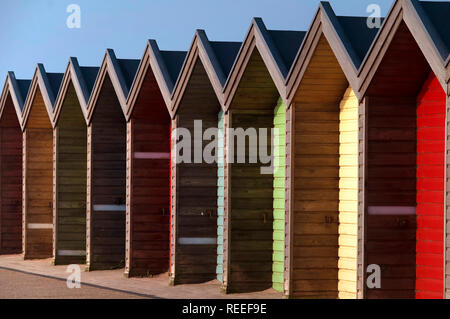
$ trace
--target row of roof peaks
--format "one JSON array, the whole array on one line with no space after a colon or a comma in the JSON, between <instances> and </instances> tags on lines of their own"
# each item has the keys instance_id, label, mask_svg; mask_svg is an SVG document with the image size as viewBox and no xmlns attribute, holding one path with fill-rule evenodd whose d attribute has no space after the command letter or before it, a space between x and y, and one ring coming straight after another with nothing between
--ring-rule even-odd
<instances>
[{"instance_id":1,"label":"row of roof peaks","mask_svg":"<svg viewBox=\"0 0 450 319\"><path fill-rule=\"evenodd\" d=\"M17 113L25 126L29 106L34 95L33 91L39 86L50 117L55 125L59 114L58 109L62 103L69 81L73 83L85 115L88 122L105 74L107 73L113 80L117 94L125 115L129 116L129 105L135 102L147 69L151 67L172 117L177 109L177 103L180 99L178 87L182 85L183 77L189 68L188 61L199 58L208 70L212 70L209 75L221 103L227 104L224 93L227 86L234 85L229 83L232 73L237 71L241 58L252 45L260 52L279 90L288 82L294 68L307 44L309 34L318 31L312 29L316 20L320 19L319 26L326 24L332 28L345 52L355 75L359 72L380 29L367 27L367 17L337 16L328 2L321 2L309 31L287 31L267 29L261 18L254 18L252 22L244 42L210 41L203 29L196 31L189 51L170 51L160 50L155 40L149 40L144 54L141 60L133 59L118 59L112 49L107 49L101 67L79 66L77 58L70 57L65 73L48 73L42 64L38 64L32 80L16 79L13 72L8 72L0 103L0 117L3 109L5 99L4 95L10 93ZM403 6L414 9L440 55L443 64L448 65L450 49L450 18L450 2L429 2L414 0L396 0L393 6Z\"/></svg>"}]
</instances>

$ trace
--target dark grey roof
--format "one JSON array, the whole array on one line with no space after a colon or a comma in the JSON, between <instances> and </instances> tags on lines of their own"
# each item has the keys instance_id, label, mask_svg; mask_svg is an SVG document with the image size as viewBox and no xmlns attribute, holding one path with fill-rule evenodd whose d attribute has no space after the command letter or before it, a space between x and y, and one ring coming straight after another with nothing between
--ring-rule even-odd
<instances>
[{"instance_id":1,"label":"dark grey roof","mask_svg":"<svg viewBox=\"0 0 450 319\"><path fill-rule=\"evenodd\" d=\"M419 1L419 3L423 11L426 15L428 17L428 21L422 16L423 21L425 26L433 39L444 61L449 57L450 39L450 2ZM416 8L421 15L420 8ZM443 45L439 45L442 39ZM440 38L441 39L436 39L436 35ZM432 29L434 25L434 31ZM431 22L431 26L429 22Z\"/></svg>"},{"instance_id":2,"label":"dark grey roof","mask_svg":"<svg viewBox=\"0 0 450 319\"><path fill-rule=\"evenodd\" d=\"M26 98L32 81L30 80L16 80L18 87L19 92L21 95L23 101L25 101ZM23 110L23 106L25 105L20 105L22 112Z\"/></svg>"},{"instance_id":3,"label":"dark grey roof","mask_svg":"<svg viewBox=\"0 0 450 319\"><path fill-rule=\"evenodd\" d=\"M47 77L49 82L50 88L52 91L54 97L56 97L58 94L62 81L64 74L62 73L47 73Z\"/></svg>"},{"instance_id":4,"label":"dark grey roof","mask_svg":"<svg viewBox=\"0 0 450 319\"><path fill-rule=\"evenodd\" d=\"M306 34L306 32L302 31L294 31L272 30L267 30L274 44L277 48L285 66L288 71L291 67ZM286 77L287 73L282 76Z\"/></svg>"},{"instance_id":5,"label":"dark grey roof","mask_svg":"<svg viewBox=\"0 0 450 319\"><path fill-rule=\"evenodd\" d=\"M91 95L100 67L80 67L81 72L84 80L86 84L89 96Z\"/></svg>"},{"instance_id":6,"label":"dark grey roof","mask_svg":"<svg viewBox=\"0 0 450 319\"><path fill-rule=\"evenodd\" d=\"M161 55L170 77L172 83L176 83L185 59L188 52L184 51L160 51Z\"/></svg>"},{"instance_id":7,"label":"dark grey roof","mask_svg":"<svg viewBox=\"0 0 450 319\"><path fill-rule=\"evenodd\" d=\"M338 16L337 18L339 23L342 28L344 35L340 35L342 40L346 37L350 43L351 47L359 59L352 61L357 69L360 65L364 59L371 45L379 30L378 28L369 28L367 25L367 17L360 17ZM348 45L347 44L344 40L344 45ZM382 22L384 21L384 18L381 18Z\"/></svg>"},{"instance_id":8,"label":"dark grey roof","mask_svg":"<svg viewBox=\"0 0 450 319\"><path fill-rule=\"evenodd\" d=\"M212 48L216 56L222 70L224 74L225 78L228 78L230 72L243 42L230 42L214 41L210 41L211 48Z\"/></svg>"},{"instance_id":9,"label":"dark grey roof","mask_svg":"<svg viewBox=\"0 0 450 319\"><path fill-rule=\"evenodd\" d=\"M129 90L131 86L139 66L140 60L134 59L117 59L120 68L126 84L128 90Z\"/></svg>"}]
</instances>

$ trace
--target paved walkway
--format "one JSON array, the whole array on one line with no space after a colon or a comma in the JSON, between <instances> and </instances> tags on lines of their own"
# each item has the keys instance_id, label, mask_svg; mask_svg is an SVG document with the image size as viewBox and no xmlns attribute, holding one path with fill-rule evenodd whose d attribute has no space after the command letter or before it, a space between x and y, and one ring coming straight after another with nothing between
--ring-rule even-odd
<instances>
[{"instance_id":1,"label":"paved walkway","mask_svg":"<svg viewBox=\"0 0 450 319\"><path fill-rule=\"evenodd\" d=\"M24 261L21 255L0 255L0 298L123 298L160 298L183 299L270 299L281 298L281 294L271 289L262 292L239 294L224 294L220 292L219 284L216 280L201 284L169 286L168 274L159 275L152 278L124 278L123 269L100 271L84 272L84 265L80 265L81 269L81 289L69 289L66 285L66 280L69 274L66 266L51 266L51 259Z\"/></svg>"}]
</instances>

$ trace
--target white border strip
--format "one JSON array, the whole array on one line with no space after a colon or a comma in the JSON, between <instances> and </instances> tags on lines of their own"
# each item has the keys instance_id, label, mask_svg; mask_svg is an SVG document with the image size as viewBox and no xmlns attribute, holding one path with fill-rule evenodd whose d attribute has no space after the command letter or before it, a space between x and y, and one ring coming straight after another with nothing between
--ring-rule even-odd
<instances>
[{"instance_id":1,"label":"white border strip","mask_svg":"<svg viewBox=\"0 0 450 319\"><path fill-rule=\"evenodd\" d=\"M170 159L170 153L152 152L134 152L134 158L137 159Z\"/></svg>"},{"instance_id":2,"label":"white border strip","mask_svg":"<svg viewBox=\"0 0 450 319\"><path fill-rule=\"evenodd\" d=\"M217 238L215 237L210 238L204 237L181 237L178 239L178 243L181 245L213 245L217 244Z\"/></svg>"},{"instance_id":3,"label":"white border strip","mask_svg":"<svg viewBox=\"0 0 450 319\"><path fill-rule=\"evenodd\" d=\"M57 254L59 255L57 256L86 256L86 251L84 250L58 250Z\"/></svg>"},{"instance_id":4,"label":"white border strip","mask_svg":"<svg viewBox=\"0 0 450 319\"><path fill-rule=\"evenodd\" d=\"M53 225L51 222L50 224L44 223L28 223L27 226L28 229L53 229Z\"/></svg>"},{"instance_id":5,"label":"white border strip","mask_svg":"<svg viewBox=\"0 0 450 319\"><path fill-rule=\"evenodd\" d=\"M126 211L126 205L93 205L93 211Z\"/></svg>"},{"instance_id":6,"label":"white border strip","mask_svg":"<svg viewBox=\"0 0 450 319\"><path fill-rule=\"evenodd\" d=\"M387 216L392 215L416 215L416 207L412 206L369 206L368 209L368 214L371 215L383 215Z\"/></svg>"}]
</instances>

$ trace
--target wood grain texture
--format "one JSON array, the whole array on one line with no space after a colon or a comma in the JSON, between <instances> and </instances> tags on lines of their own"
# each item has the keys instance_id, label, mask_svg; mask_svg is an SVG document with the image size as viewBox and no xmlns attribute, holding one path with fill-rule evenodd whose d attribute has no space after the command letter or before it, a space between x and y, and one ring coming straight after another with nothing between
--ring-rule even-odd
<instances>
[{"instance_id":1,"label":"wood grain texture","mask_svg":"<svg viewBox=\"0 0 450 319\"><path fill-rule=\"evenodd\" d=\"M127 126L127 228L127 259L125 272L129 276L138 276L159 274L167 271L169 267L169 232L170 178L170 158L139 158L135 153L170 153L170 126L171 120L155 78L149 67Z\"/></svg>"},{"instance_id":2,"label":"wood grain texture","mask_svg":"<svg viewBox=\"0 0 450 319\"><path fill-rule=\"evenodd\" d=\"M24 222L23 226L24 246L23 253L25 259L46 258L52 257L53 249L53 228L41 229L30 229L28 224L42 224L53 225L53 219L53 130L51 124L41 93L40 89L37 89L32 103L29 118L23 136L23 167L24 183L23 188L24 192L23 196L24 202Z\"/></svg>"},{"instance_id":3,"label":"wood grain texture","mask_svg":"<svg viewBox=\"0 0 450 319\"><path fill-rule=\"evenodd\" d=\"M368 137L368 167L367 186L368 190L367 201L367 206L416 206L416 105L415 98L380 98L370 97ZM366 246L366 252L367 264L375 264L380 265L382 273L382 287L378 289L367 289L367 298L393 298L397 297L408 298L413 298L415 293L415 268L416 216L403 216L392 214L387 216L367 215Z\"/></svg>"},{"instance_id":4,"label":"wood grain texture","mask_svg":"<svg viewBox=\"0 0 450 319\"><path fill-rule=\"evenodd\" d=\"M224 232L228 233L228 249L224 257L227 268L225 287L228 292L249 291L263 290L272 287L273 245L273 174L261 174L261 166L268 166L259 162L249 163L248 139L245 147L246 159L245 163L237 163L236 157L237 151L236 141L234 144L235 159L228 158L228 164L229 176L225 175L225 185L228 185L228 216L224 224ZM279 98L279 94L258 51L254 50L240 82L230 107L232 114L231 127L244 129L253 128L265 128L270 130L273 126L274 109ZM271 147L270 137L266 146ZM270 155L270 150L264 150Z\"/></svg>"},{"instance_id":5,"label":"wood grain texture","mask_svg":"<svg viewBox=\"0 0 450 319\"><path fill-rule=\"evenodd\" d=\"M0 254L22 253L22 133L10 93L8 95L0 122L0 221Z\"/></svg>"},{"instance_id":6,"label":"wood grain texture","mask_svg":"<svg viewBox=\"0 0 450 319\"><path fill-rule=\"evenodd\" d=\"M125 226L126 214L125 210L121 211L95 210L95 205L125 205L126 191L126 124L124 116L109 76L106 76L104 83L99 95L91 123L88 129L88 177L87 200L88 211L87 230L87 266L89 270L101 269L120 268L125 266Z\"/></svg>"},{"instance_id":7,"label":"wood grain texture","mask_svg":"<svg viewBox=\"0 0 450 319\"><path fill-rule=\"evenodd\" d=\"M54 132L55 146L55 183L54 187L55 197L54 201L55 215L55 241L54 264L64 264L85 263L86 259L85 253L86 249L86 202L87 168L87 127L74 86L70 82L61 110L60 116ZM77 251L70 256L61 251Z\"/></svg>"},{"instance_id":8,"label":"wood grain texture","mask_svg":"<svg viewBox=\"0 0 450 319\"><path fill-rule=\"evenodd\" d=\"M340 134L341 123L343 128L349 123L339 122L348 114L340 111L340 103L348 87L348 83L343 72L326 39L322 34L293 100L292 118L295 124L292 128L292 165L290 178L292 182L292 213L292 235L290 296L296 298L339 298L339 278L345 278L344 269L339 271L340 255L344 253L344 244L340 231L345 232L345 223L341 223L341 218L346 217L339 210L344 207L344 202L340 206L340 198L346 193L339 187L344 185L344 176L354 175L350 169L340 168L340 159L342 163L350 158L341 156L341 152L351 151L351 147L340 142L346 134ZM341 296L348 297L344 289ZM352 200L352 194L345 198ZM339 177L343 177L341 185Z\"/></svg>"},{"instance_id":9,"label":"wood grain texture","mask_svg":"<svg viewBox=\"0 0 450 319\"><path fill-rule=\"evenodd\" d=\"M183 96L176 117L176 128L187 129L192 137L190 146L186 146L186 150L191 147L191 163L176 163L176 172L172 178L172 196L176 197L176 205L171 207L175 216L175 237L172 241L176 241L175 252L176 258L172 261L174 272L172 280L173 284L205 282L216 278L217 256L217 243L211 244L186 244L179 241L183 238L198 238L203 239L208 238L217 239L217 162L209 163L205 162L201 153L198 161L194 163L196 150L202 150L211 142L206 140L202 141L203 132L209 128L217 128L220 105L201 61L197 60ZM194 120L202 120L202 127L199 131L202 135L194 138ZM195 148L197 142L201 148Z\"/></svg>"}]
</instances>

